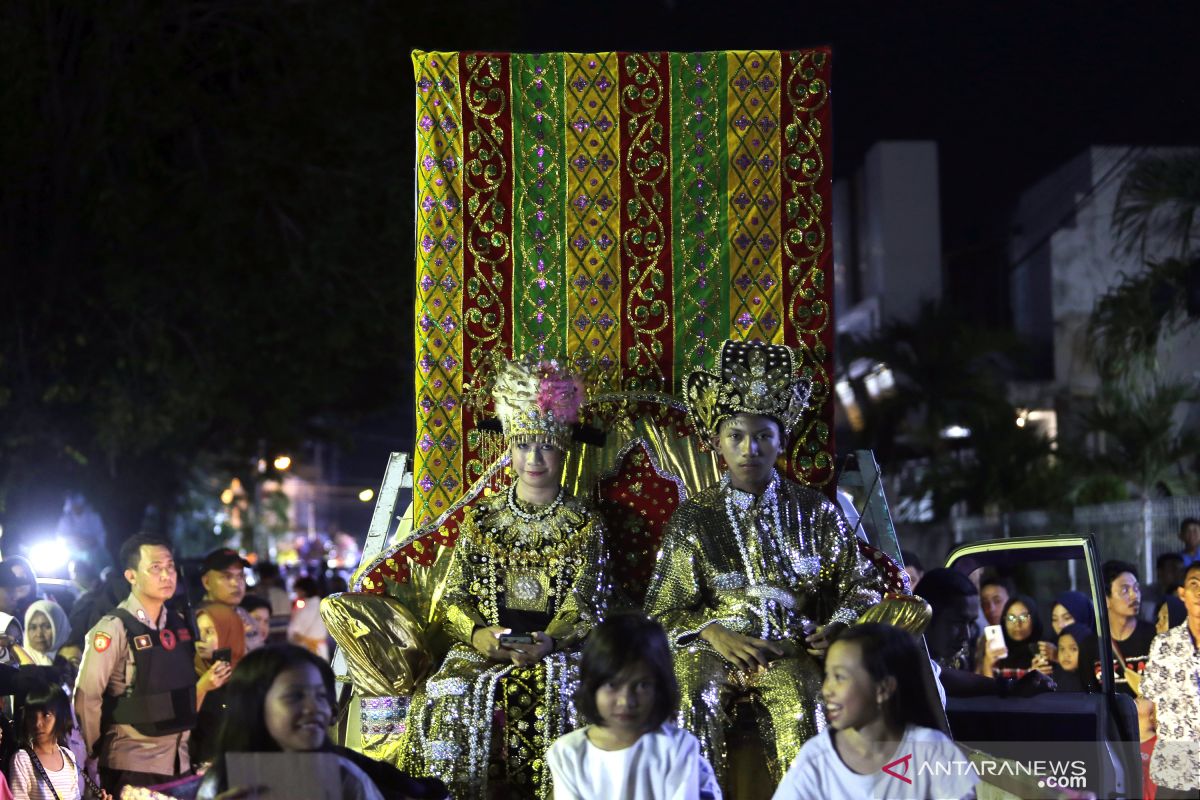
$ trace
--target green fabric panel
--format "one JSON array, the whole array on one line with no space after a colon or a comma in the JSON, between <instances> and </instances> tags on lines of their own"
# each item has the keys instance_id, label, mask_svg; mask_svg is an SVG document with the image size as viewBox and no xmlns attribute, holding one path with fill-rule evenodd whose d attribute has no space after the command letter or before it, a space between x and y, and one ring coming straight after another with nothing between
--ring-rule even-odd
<instances>
[{"instance_id":1,"label":"green fabric panel","mask_svg":"<svg viewBox=\"0 0 1200 800\"><path fill-rule=\"evenodd\" d=\"M512 307L514 311L513 354L518 357L535 352L551 357L566 354L565 254L565 154L563 106L564 77L562 53L542 54L513 54L511 71L513 114L514 179L514 270Z\"/></svg>"},{"instance_id":2,"label":"green fabric panel","mask_svg":"<svg viewBox=\"0 0 1200 800\"><path fill-rule=\"evenodd\" d=\"M728 248L726 122L725 104L727 72L724 53L671 53L673 205L673 278L676 340L674 373L676 382L675 391L680 391L683 378L696 369L712 367L716 352L714 348L729 335L729 271Z\"/></svg>"}]
</instances>

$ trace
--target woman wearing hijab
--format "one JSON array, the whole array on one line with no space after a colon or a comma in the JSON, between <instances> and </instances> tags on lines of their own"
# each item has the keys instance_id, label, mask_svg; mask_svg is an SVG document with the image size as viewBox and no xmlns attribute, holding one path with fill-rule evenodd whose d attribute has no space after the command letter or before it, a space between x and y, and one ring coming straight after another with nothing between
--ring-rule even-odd
<instances>
[{"instance_id":1,"label":"woman wearing hijab","mask_svg":"<svg viewBox=\"0 0 1200 800\"><path fill-rule=\"evenodd\" d=\"M1080 591L1069 590L1060 593L1055 597L1051 610L1051 623L1055 635L1061 634L1062 630L1068 626L1075 623L1084 625L1094 631L1095 619L1092 604L1089 598Z\"/></svg>"},{"instance_id":2,"label":"woman wearing hijab","mask_svg":"<svg viewBox=\"0 0 1200 800\"><path fill-rule=\"evenodd\" d=\"M1155 616L1157 633L1161 634L1185 622L1187 618L1187 612L1185 604L1179 597L1172 595L1167 595L1157 607Z\"/></svg>"},{"instance_id":3,"label":"woman wearing hijab","mask_svg":"<svg viewBox=\"0 0 1200 800\"><path fill-rule=\"evenodd\" d=\"M66 614L60 606L47 600L35 600L26 610L24 618L24 650L34 664L41 666L53 666L58 651L66 642L72 630Z\"/></svg>"},{"instance_id":4,"label":"woman wearing hijab","mask_svg":"<svg viewBox=\"0 0 1200 800\"><path fill-rule=\"evenodd\" d=\"M1042 639L1042 626L1036 604L1029 596L1019 595L1006 602L1001 617L1001 627L1007 650L1006 656L984 666L986 671L990 666L990 674L997 677L1019 679L1031 670L1036 669L1048 675L1053 671L1045 654Z\"/></svg>"},{"instance_id":5,"label":"woman wearing hijab","mask_svg":"<svg viewBox=\"0 0 1200 800\"><path fill-rule=\"evenodd\" d=\"M215 754L211 749L213 736L226 715L226 694L223 687L232 674L232 668L246 655L245 629L241 619L233 608L214 602L197 613L197 638L195 659L198 711L197 722L189 742L190 753L193 761L200 762L210 760ZM214 660L214 652L229 649L229 660Z\"/></svg>"}]
</instances>

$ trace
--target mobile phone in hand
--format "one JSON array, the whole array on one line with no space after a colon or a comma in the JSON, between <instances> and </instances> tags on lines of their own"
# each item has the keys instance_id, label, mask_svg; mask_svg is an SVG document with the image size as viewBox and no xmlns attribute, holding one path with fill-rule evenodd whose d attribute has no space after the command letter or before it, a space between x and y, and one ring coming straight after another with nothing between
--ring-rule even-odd
<instances>
[{"instance_id":1,"label":"mobile phone in hand","mask_svg":"<svg viewBox=\"0 0 1200 800\"><path fill-rule=\"evenodd\" d=\"M985 649L995 658L1006 658L1008 655L1007 646L1004 639L1002 630L999 625L989 625L984 628Z\"/></svg>"},{"instance_id":2,"label":"mobile phone in hand","mask_svg":"<svg viewBox=\"0 0 1200 800\"><path fill-rule=\"evenodd\" d=\"M533 635L523 634L503 634L498 637L500 645L506 647L511 647L515 645L533 645L535 642Z\"/></svg>"},{"instance_id":3,"label":"mobile phone in hand","mask_svg":"<svg viewBox=\"0 0 1200 800\"><path fill-rule=\"evenodd\" d=\"M232 656L231 648L220 648L213 651L213 655L212 659L214 663L219 661L223 661L231 664Z\"/></svg>"}]
</instances>

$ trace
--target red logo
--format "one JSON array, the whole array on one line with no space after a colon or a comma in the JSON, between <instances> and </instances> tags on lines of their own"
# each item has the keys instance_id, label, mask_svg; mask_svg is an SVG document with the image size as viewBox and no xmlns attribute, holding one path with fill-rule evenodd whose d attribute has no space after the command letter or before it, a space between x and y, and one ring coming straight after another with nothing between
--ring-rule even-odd
<instances>
[{"instance_id":1,"label":"red logo","mask_svg":"<svg viewBox=\"0 0 1200 800\"><path fill-rule=\"evenodd\" d=\"M882 767L883 772L904 782L911 785L913 782L907 775L912 757L912 754L908 754L887 764ZM898 765L903 765L900 772L895 772L891 769Z\"/></svg>"},{"instance_id":2,"label":"red logo","mask_svg":"<svg viewBox=\"0 0 1200 800\"><path fill-rule=\"evenodd\" d=\"M107 633L97 632L94 637L93 644L94 650L98 653L102 653L107 650L111 642L111 638Z\"/></svg>"},{"instance_id":3,"label":"red logo","mask_svg":"<svg viewBox=\"0 0 1200 800\"><path fill-rule=\"evenodd\" d=\"M160 641L165 650L172 651L176 646L176 636L171 630L167 629L160 630Z\"/></svg>"},{"instance_id":4,"label":"red logo","mask_svg":"<svg viewBox=\"0 0 1200 800\"><path fill-rule=\"evenodd\" d=\"M192 640L191 632L185 628L180 628L182 629L178 629L177 634L180 641L184 642L188 642Z\"/></svg>"}]
</instances>

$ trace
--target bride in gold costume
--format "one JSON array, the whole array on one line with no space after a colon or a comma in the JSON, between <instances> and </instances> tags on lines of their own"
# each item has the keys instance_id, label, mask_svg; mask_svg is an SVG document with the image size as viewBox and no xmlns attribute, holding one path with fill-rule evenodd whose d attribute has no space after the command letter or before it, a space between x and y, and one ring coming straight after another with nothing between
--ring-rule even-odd
<instances>
[{"instance_id":1,"label":"bride in gold costume","mask_svg":"<svg viewBox=\"0 0 1200 800\"><path fill-rule=\"evenodd\" d=\"M577 725L571 697L582 640L604 614L609 593L602 525L593 509L561 486L564 458L583 397L583 384L551 360L527 365L505 362L492 393L510 452L515 481L507 491L481 498L466 510L438 604L443 627L454 643L439 669L413 698L402 743L403 767L415 774L435 775L445 781L456 798L551 797L550 772L543 759L547 746ZM508 635L525 635L526 641L511 641Z\"/></svg>"}]
</instances>

